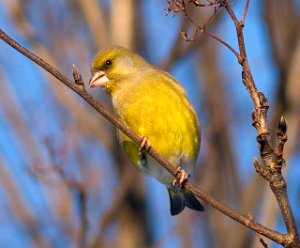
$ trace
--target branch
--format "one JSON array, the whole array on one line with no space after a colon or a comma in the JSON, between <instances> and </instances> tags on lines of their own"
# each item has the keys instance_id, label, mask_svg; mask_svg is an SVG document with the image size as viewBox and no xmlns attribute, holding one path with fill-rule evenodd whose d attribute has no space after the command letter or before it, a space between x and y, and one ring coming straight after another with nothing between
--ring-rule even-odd
<instances>
[{"instance_id":1,"label":"branch","mask_svg":"<svg viewBox=\"0 0 300 248\"><path fill-rule=\"evenodd\" d=\"M78 76L76 70L72 71L76 74L75 80L78 84L75 83L51 65L19 44L0 29L0 38L15 49L37 64L56 78L62 83L82 97L83 99L99 113L136 143L139 144L142 139L132 131L123 123L113 115L106 110L105 107L89 94L81 83L80 76ZM210 196L189 182L188 180L185 185L185 187L201 199L231 218L245 226L266 237L280 244L285 245L289 244L291 239L290 234L283 234L270 229L255 221L252 218L245 214L241 214L235 211L223 203ZM151 148L149 154L155 159L168 171L176 178L177 168L161 156L158 152Z\"/></svg>"},{"instance_id":2,"label":"branch","mask_svg":"<svg viewBox=\"0 0 300 248\"><path fill-rule=\"evenodd\" d=\"M241 24L244 25L246 16L247 15L249 6L250 0L247 0L243 15L241 19Z\"/></svg>"},{"instance_id":3,"label":"branch","mask_svg":"<svg viewBox=\"0 0 300 248\"><path fill-rule=\"evenodd\" d=\"M221 39L217 36L207 30L207 28L209 24L215 17L218 13L218 11L222 5L217 5L217 3L214 3L215 6L213 14L210 16L204 25L198 25L193 19L190 15L186 7L185 8L185 4L182 5L182 9L181 10L184 14L185 18L191 22L196 28L193 38L188 38L187 33L185 32L181 32L181 36L186 40L184 41L195 41L198 37L198 32L203 33L220 43L226 47L239 59L239 53L231 46L225 41Z\"/></svg>"},{"instance_id":4,"label":"branch","mask_svg":"<svg viewBox=\"0 0 300 248\"><path fill-rule=\"evenodd\" d=\"M207 35L213 39L214 39L225 46L226 47L239 59L239 53L231 46L226 42L225 41L221 39L217 36L210 32L205 29L207 28L203 28L202 30L201 28L201 32L202 32Z\"/></svg>"},{"instance_id":5,"label":"branch","mask_svg":"<svg viewBox=\"0 0 300 248\"><path fill-rule=\"evenodd\" d=\"M297 229L294 216L288 199L286 182L281 171L284 160L282 156L284 145L287 140L287 125L285 119L282 117L279 122L277 136L277 145L274 151L271 141L271 137L267 123L267 111L269 107L267 99L263 93L258 91L252 75L247 57L243 32L244 23L249 4L248 0L241 21L238 20L232 9L226 0L222 0L223 5L231 17L236 28L240 55L239 62L243 68L242 75L243 82L245 85L254 103L255 110L252 112L253 125L256 129L258 133L257 140L260 146L260 153L262 160L262 164L254 157L254 165L257 172L270 183L270 186L276 198L282 214L287 230L290 239L286 245L286 247L300 247L299 235Z\"/></svg>"}]
</instances>

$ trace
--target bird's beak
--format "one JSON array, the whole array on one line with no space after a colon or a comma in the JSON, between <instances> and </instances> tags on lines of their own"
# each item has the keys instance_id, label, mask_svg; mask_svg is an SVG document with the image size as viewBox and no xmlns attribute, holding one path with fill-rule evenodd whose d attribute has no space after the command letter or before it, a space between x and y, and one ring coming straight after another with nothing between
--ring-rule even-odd
<instances>
[{"instance_id":1,"label":"bird's beak","mask_svg":"<svg viewBox=\"0 0 300 248\"><path fill-rule=\"evenodd\" d=\"M105 72L103 71L96 71L98 72L94 72L91 77L89 83L89 87L95 87L97 86L104 87L105 85L109 80L107 77Z\"/></svg>"}]
</instances>

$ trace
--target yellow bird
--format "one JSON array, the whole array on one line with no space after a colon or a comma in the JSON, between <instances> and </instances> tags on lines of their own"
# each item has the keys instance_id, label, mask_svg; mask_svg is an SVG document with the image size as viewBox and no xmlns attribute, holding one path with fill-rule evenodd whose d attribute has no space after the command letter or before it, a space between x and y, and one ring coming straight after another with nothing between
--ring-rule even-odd
<instances>
[{"instance_id":1,"label":"yellow bird","mask_svg":"<svg viewBox=\"0 0 300 248\"><path fill-rule=\"evenodd\" d=\"M90 87L101 86L112 98L112 103L117 116L133 130L137 134L143 137L140 146L135 143L122 132L118 130L118 137L125 152L133 163L142 171L154 177L166 186L170 195L171 215L179 214L186 206L192 209L200 211L204 211L203 207L196 197L189 191L180 187L187 177L194 169L200 145L200 130L195 111L187 97L184 89L170 74L157 68L146 61L140 56L127 49L120 47L114 47L96 54L91 63L92 76L89 83ZM178 172L182 174L177 186L173 184L174 179L172 175L166 170L154 159L146 153L151 146L171 163L178 167Z\"/></svg>"}]
</instances>

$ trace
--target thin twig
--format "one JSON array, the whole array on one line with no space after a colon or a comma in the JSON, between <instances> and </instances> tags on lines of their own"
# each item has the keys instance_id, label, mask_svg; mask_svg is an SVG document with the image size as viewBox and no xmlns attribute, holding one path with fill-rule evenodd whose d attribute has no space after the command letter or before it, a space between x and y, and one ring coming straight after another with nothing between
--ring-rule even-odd
<instances>
[{"instance_id":1,"label":"thin twig","mask_svg":"<svg viewBox=\"0 0 300 248\"><path fill-rule=\"evenodd\" d=\"M202 26L198 25L193 19L190 15L185 7L185 5L184 4L182 10L185 16L196 28L196 30L192 39L189 39L186 32L181 32L181 36L187 41L195 41L198 37L198 31L200 31L202 33L207 35L220 43L226 47L239 59L240 56L238 52L231 46L226 42L207 30L207 27L209 24L217 14L219 9L220 9L220 6L215 7L214 13L210 16L206 23Z\"/></svg>"},{"instance_id":2,"label":"thin twig","mask_svg":"<svg viewBox=\"0 0 300 248\"><path fill-rule=\"evenodd\" d=\"M257 235L259 239L260 242L264 248L268 248L268 245L260 235Z\"/></svg>"},{"instance_id":3,"label":"thin twig","mask_svg":"<svg viewBox=\"0 0 300 248\"><path fill-rule=\"evenodd\" d=\"M247 13L248 13L248 11L250 0L247 0L243 15L241 19L241 23L240 21L241 25L245 26L244 25L245 21Z\"/></svg>"},{"instance_id":4,"label":"thin twig","mask_svg":"<svg viewBox=\"0 0 300 248\"><path fill-rule=\"evenodd\" d=\"M27 57L47 71L61 82L81 96L91 106L99 113L136 143L139 144L141 138L132 131L123 123L107 111L103 105L96 101L88 92L77 85L55 68L42 59L19 44L0 29L0 38L15 49ZM280 244L284 245L289 244L291 238L289 234L283 234L270 229L255 221L248 216L237 212L226 205L222 202L215 199L196 187L187 180L185 187L201 199L231 218L260 234ZM168 171L176 178L177 168L174 166L160 155L155 149L150 149L149 154L156 160Z\"/></svg>"},{"instance_id":5,"label":"thin twig","mask_svg":"<svg viewBox=\"0 0 300 248\"><path fill-rule=\"evenodd\" d=\"M238 52L231 46L226 42L218 37L212 33L206 30L207 29L202 29L201 32L216 40L217 41L222 44L230 50L237 58L238 60L240 56Z\"/></svg>"},{"instance_id":6,"label":"thin twig","mask_svg":"<svg viewBox=\"0 0 300 248\"><path fill-rule=\"evenodd\" d=\"M239 24L239 22L235 14L230 6L226 0L222 0L222 3L223 5L226 9L229 14L235 25L236 26L240 25Z\"/></svg>"},{"instance_id":7,"label":"thin twig","mask_svg":"<svg viewBox=\"0 0 300 248\"><path fill-rule=\"evenodd\" d=\"M205 35L200 35L202 36L198 36L197 40L194 41L196 42L191 42L187 44L182 43L181 40L182 37L180 36L177 37L167 55L163 62L160 63L160 68L166 70L170 69L171 65L177 60L181 58L186 54L195 49L196 49L201 46L206 39L205 40ZM222 12L220 11L216 11L215 18L210 17L208 21L208 23L212 29L218 24L218 21L220 21ZM188 19L184 18L182 18L182 22L180 27L179 30L184 30L188 29L189 25L188 24Z\"/></svg>"}]
</instances>

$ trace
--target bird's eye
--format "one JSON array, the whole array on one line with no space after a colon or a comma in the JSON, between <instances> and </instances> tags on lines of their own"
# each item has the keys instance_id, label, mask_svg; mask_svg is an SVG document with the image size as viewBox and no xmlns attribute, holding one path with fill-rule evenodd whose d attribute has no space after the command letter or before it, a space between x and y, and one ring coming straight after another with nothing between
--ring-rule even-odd
<instances>
[{"instance_id":1,"label":"bird's eye","mask_svg":"<svg viewBox=\"0 0 300 248\"><path fill-rule=\"evenodd\" d=\"M112 61L110 60L106 60L105 63L108 67L109 66L112 64Z\"/></svg>"}]
</instances>

